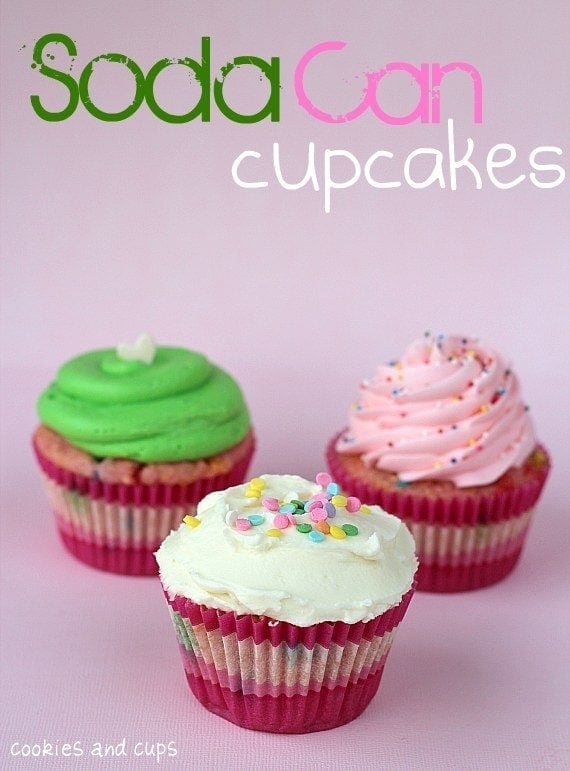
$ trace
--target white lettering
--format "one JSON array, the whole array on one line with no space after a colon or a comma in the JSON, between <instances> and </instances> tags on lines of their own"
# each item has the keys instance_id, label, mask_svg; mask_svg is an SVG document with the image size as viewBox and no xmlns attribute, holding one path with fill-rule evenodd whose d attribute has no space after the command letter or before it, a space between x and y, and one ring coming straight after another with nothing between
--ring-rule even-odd
<instances>
[{"instance_id":1,"label":"white lettering","mask_svg":"<svg viewBox=\"0 0 570 771\"><path fill-rule=\"evenodd\" d=\"M486 163L487 173L492 183L500 189L509 189L519 184L525 179L524 173L509 182L502 182L497 179L494 173L494 168L503 168L511 164L516 158L516 150L512 145L505 143L498 143L489 150ZM495 160L493 155L502 150L506 150L508 154L506 158Z\"/></svg>"},{"instance_id":2,"label":"white lettering","mask_svg":"<svg viewBox=\"0 0 570 771\"><path fill-rule=\"evenodd\" d=\"M233 162L231 170L233 181L239 186L243 188L261 188L269 186L267 181L250 182L246 182L241 179L238 174L238 170L241 163L246 157L253 157L257 159L261 158L261 154L252 150L246 150L239 155Z\"/></svg>"},{"instance_id":3,"label":"white lettering","mask_svg":"<svg viewBox=\"0 0 570 771\"><path fill-rule=\"evenodd\" d=\"M324 208L326 213L330 213L331 201L331 189L345 189L355 184L360 177L361 172L361 168L357 158L353 154L348 151L342 150L332 150L326 149L324 156ZM331 158L342 157L347 159L353 164L353 174L349 179L341 180L334 180L331 175Z\"/></svg>"},{"instance_id":4,"label":"white lettering","mask_svg":"<svg viewBox=\"0 0 570 771\"><path fill-rule=\"evenodd\" d=\"M548 189L561 185L565 178L565 169L557 164L542 164L537 162L536 157L541 153L550 152L558 155L562 155L561 148L554 146L541 146L536 148L530 153L529 160L531 167L537 171L552 171L557 173L557 178L549 182L543 182L539 181L534 171L529 174L531 181L537 188Z\"/></svg>"}]
</instances>

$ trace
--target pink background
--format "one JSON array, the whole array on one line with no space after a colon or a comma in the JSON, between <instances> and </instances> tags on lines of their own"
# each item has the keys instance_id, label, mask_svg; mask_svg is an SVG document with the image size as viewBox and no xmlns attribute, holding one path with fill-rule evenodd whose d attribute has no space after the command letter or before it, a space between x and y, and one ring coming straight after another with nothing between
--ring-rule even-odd
<instances>
[{"instance_id":1,"label":"pink background","mask_svg":"<svg viewBox=\"0 0 570 771\"><path fill-rule=\"evenodd\" d=\"M498 141L516 146L517 161L497 176L507 179L529 171L528 154L538 145L568 146L568 5L565 1L316 3L68 2L3 1L2 6L2 613L2 768L154 768L155 761L134 758L24 761L9 757L12 742L80 741L87 753L93 742L175 742L179 755L161 767L274 769L299 768L555 769L568 767L568 506L564 488L568 463L568 181L553 190L538 190L527 180L513 190L497 191L484 172L485 154ZM551 450L555 466L521 564L503 584L465 596L416 595L391 655L379 694L361 719L332 733L284 738L239 730L204 711L188 693L158 581L102 575L75 562L58 543L30 454L35 399L64 359L89 348L110 346L148 330L159 342L200 349L240 379L260 438L253 473L290 471L312 476L323 467L323 445L342 423L358 382L426 329L477 334L509 355L519 375L541 439ZM238 126L212 110L212 122L169 125L156 119L145 106L123 123L98 122L81 108L66 122L45 123L32 112L28 95L38 93L53 110L65 90L30 69L33 45L41 34L64 31L77 42L76 79L89 59L112 50L126 53L146 71L162 56L200 56L200 36L211 36L213 70L243 54L281 58L281 122ZM465 60L476 66L484 79L483 124L472 125L469 82L454 74L442 85L442 120L454 117L458 152L471 135L485 187L477 192L468 171L458 171L459 190L378 190L361 183L333 193L331 214L324 214L322 190L285 191L275 182L270 159L272 142L280 142L284 176L294 181L304 174L308 142L315 142L319 175L325 148L349 150L363 161L379 148L395 153L387 169L400 176L406 154L421 146L446 147L446 125L387 126L368 113L349 125L323 125L299 108L292 85L296 62L316 42L346 40L346 50L316 64L307 83L316 102L341 113L356 104L364 83L361 73L396 60L414 63ZM130 80L108 66L93 76L93 99L110 110L123 107ZM244 67L227 86L227 98L253 112L264 98L259 81ZM246 148L262 153L261 161L244 164L244 177L262 171L270 186L244 191L231 180L231 163ZM395 114L414 107L414 86L396 74L381 94ZM175 110L190 102L188 82L173 78L162 83L161 98Z\"/></svg>"}]
</instances>

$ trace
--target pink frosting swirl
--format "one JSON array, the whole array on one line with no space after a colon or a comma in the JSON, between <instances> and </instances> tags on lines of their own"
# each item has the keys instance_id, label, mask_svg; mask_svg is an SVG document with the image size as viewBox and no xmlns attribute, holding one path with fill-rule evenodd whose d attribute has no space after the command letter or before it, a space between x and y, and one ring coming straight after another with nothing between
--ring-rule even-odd
<instances>
[{"instance_id":1,"label":"pink frosting swirl","mask_svg":"<svg viewBox=\"0 0 570 771\"><path fill-rule=\"evenodd\" d=\"M397 473L402 483L425 479L452 480L458 487L479 486L492 483L511 467L520 467L536 445L534 430L520 393L519 382L501 355L473 338L428 334L408 347L401 359L379 367L373 379L362 383L358 401L351 408L348 427L336 444L340 453L359 454L366 465Z\"/></svg>"}]
</instances>

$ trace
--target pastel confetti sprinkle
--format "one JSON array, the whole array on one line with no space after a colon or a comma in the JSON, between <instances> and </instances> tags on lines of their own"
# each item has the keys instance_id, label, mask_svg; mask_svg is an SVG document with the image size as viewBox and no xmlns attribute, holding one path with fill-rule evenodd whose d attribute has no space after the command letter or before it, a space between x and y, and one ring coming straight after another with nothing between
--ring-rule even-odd
<instances>
[{"instance_id":1,"label":"pastel confetti sprinkle","mask_svg":"<svg viewBox=\"0 0 570 771\"><path fill-rule=\"evenodd\" d=\"M201 520L200 520L194 516L188 515L186 515L183 519L184 523L192 528L195 528L201 524Z\"/></svg>"},{"instance_id":2,"label":"pastel confetti sprinkle","mask_svg":"<svg viewBox=\"0 0 570 771\"><path fill-rule=\"evenodd\" d=\"M261 525L264 521L265 523L265 517L261 515L254 514L250 515L249 515L247 519L248 519L252 526L256 526Z\"/></svg>"},{"instance_id":3,"label":"pastel confetti sprinkle","mask_svg":"<svg viewBox=\"0 0 570 771\"><path fill-rule=\"evenodd\" d=\"M283 531L291 527L301 534L308 535L311 541L317 543L325 541L328 536L340 540L358 535L360 531L356 525L349 523L335 525L331 523L342 508L349 514L360 513L364 515L372 513L372 509L362 504L359 497L343 495L340 491L340 486L323 471L319 478L322 484L326 483L326 489L305 500L306 493L301 491L294 493L300 498L292 498L290 494L281 498L266 496L257 505L263 505L262 513L252 513L248 515L246 508L241 517L236 518L237 511L228 511L226 521L237 530L244 532L264 524L270 514L269 528L261 532L271 538L283 537ZM249 498L260 500L262 496L262 489L266 486L264 480L255 477L245 488L245 495ZM195 517L187 516L184 521L193 528L201 522ZM396 480L396 484L403 487L410 484ZM254 508L255 503L248 507Z\"/></svg>"},{"instance_id":4,"label":"pastel confetti sprinkle","mask_svg":"<svg viewBox=\"0 0 570 771\"><path fill-rule=\"evenodd\" d=\"M325 472L321 472L316 475L316 483L326 488L332 481L331 476Z\"/></svg>"},{"instance_id":5,"label":"pastel confetti sprinkle","mask_svg":"<svg viewBox=\"0 0 570 771\"><path fill-rule=\"evenodd\" d=\"M284 514L278 514L274 517L273 522L275 528L285 529L290 525L289 518Z\"/></svg>"},{"instance_id":6,"label":"pastel confetti sprinkle","mask_svg":"<svg viewBox=\"0 0 570 771\"><path fill-rule=\"evenodd\" d=\"M328 517L333 518L336 516L336 509L334 505L330 502L326 502L324 506L324 510L325 510L328 516Z\"/></svg>"},{"instance_id":7,"label":"pastel confetti sprinkle","mask_svg":"<svg viewBox=\"0 0 570 771\"><path fill-rule=\"evenodd\" d=\"M361 502L360 499L354 496L349 496L346 503L345 507L349 513L354 513L360 510L361 506Z\"/></svg>"}]
</instances>

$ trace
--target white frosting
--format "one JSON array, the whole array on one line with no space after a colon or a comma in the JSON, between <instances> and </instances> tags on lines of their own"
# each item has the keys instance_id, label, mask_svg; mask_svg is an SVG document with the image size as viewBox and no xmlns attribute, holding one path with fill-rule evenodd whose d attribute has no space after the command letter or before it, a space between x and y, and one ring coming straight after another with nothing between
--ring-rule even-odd
<instances>
[{"instance_id":1,"label":"white frosting","mask_svg":"<svg viewBox=\"0 0 570 771\"><path fill-rule=\"evenodd\" d=\"M359 533L339 540L327 534L320 542L313 542L307 533L300 533L293 524L281 531L280 537L267 536L266 531L274 527L275 513L264 508L261 499L276 498L280 503L307 499L323 491L322 487L297 476L285 475L264 475L265 488L260 498L246 498L247 484L208 494L199 504L197 514L200 524L194 528L184 523L167 537L156 554L162 583L169 596L180 595L207 606L239 613L264 615L301 626L328 621L343 621L347 623L370 620L398 603L411 586L417 566L413 538L404 524L377 506L368 506L370 513L349 513L346 508L338 507L334 519L327 520L329 525L355 525ZM260 514L264 519L263 523L245 531L238 530L234 520ZM309 514L295 516L295 521L311 523Z\"/></svg>"}]
</instances>

